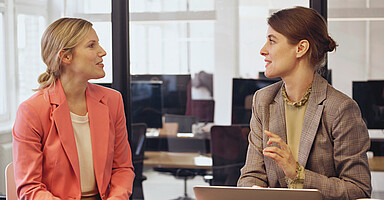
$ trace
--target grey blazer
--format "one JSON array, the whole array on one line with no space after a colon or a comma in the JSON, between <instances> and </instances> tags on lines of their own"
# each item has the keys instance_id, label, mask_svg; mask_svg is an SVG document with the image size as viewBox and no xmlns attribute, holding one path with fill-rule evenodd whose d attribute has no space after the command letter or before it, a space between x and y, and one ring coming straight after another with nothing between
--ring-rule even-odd
<instances>
[{"instance_id":1,"label":"grey blazer","mask_svg":"<svg viewBox=\"0 0 384 200\"><path fill-rule=\"evenodd\" d=\"M324 199L353 199L371 196L371 177L366 152L369 148L370 142L368 132L356 102L330 85L316 72L312 86L312 91L309 98L300 140L298 162L305 167L305 175L304 188L311 188L320 190ZM286 133L284 101L281 93L282 81L255 92L253 101L252 115L250 125L249 144L246 161L238 181L238 186L247 186L258 185L264 187L287 187L284 179L285 174L273 160L263 156L262 151L267 145L268 138L262 130L268 130L278 135L286 142Z\"/></svg>"}]
</instances>

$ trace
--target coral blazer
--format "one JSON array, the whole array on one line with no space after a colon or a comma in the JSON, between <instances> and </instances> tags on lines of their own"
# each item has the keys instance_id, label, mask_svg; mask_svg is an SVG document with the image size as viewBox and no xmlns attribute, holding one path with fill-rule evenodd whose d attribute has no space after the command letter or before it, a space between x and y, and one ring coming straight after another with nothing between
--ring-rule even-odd
<instances>
[{"instance_id":1,"label":"coral blazer","mask_svg":"<svg viewBox=\"0 0 384 200\"><path fill-rule=\"evenodd\" d=\"M324 199L354 199L371 196L371 177L366 152L369 148L370 142L368 132L356 102L331 86L320 75L315 74L302 128L298 158L298 162L305 167L305 178L303 187L317 189L322 193ZM249 144L245 166L242 168L238 186L248 186L257 185L265 187L286 187L284 171L271 159L263 156L262 150L267 146L268 136L263 134L263 130L268 130L280 136L285 142L287 141L284 102L281 91L282 81L254 93L253 112L250 125Z\"/></svg>"},{"instance_id":2,"label":"coral blazer","mask_svg":"<svg viewBox=\"0 0 384 200\"><path fill-rule=\"evenodd\" d=\"M60 80L58 80L52 87L41 90L20 105L17 114L13 130L13 158L18 198L23 199L81 199L80 173L77 149L68 104ZM86 91L86 98L91 134L94 169L98 191L102 199L128 199L132 192L134 173L131 158L131 152L127 137L126 122L121 94L114 90L88 83Z\"/></svg>"}]
</instances>

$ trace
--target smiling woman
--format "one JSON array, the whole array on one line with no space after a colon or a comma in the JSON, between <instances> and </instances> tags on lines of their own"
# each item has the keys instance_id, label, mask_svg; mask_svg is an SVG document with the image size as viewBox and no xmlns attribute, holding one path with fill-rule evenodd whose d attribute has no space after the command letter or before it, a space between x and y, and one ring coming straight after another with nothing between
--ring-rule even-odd
<instances>
[{"instance_id":1,"label":"smiling woman","mask_svg":"<svg viewBox=\"0 0 384 200\"><path fill-rule=\"evenodd\" d=\"M18 110L13 131L13 158L17 190L19 199L40 199L44 198L55 199L104 199L111 198L128 199L132 192L134 174L131 159L131 153L127 138L126 122L121 94L117 91L89 83L89 79L97 79L105 76L103 61L102 57L107 54L99 44L98 37L90 22L76 18L61 18L50 25L42 36L42 57L47 67L46 72L40 75L39 80L40 86L36 94L21 104Z\"/></svg>"},{"instance_id":2,"label":"smiling woman","mask_svg":"<svg viewBox=\"0 0 384 200\"><path fill-rule=\"evenodd\" d=\"M72 83L71 84L75 81L81 84L86 82L91 79L97 79L102 78L105 76L103 60L102 58L107 54L99 44L99 40L95 31L92 27L88 32L84 39L69 53L64 50L60 51L59 55L62 59L62 70L60 78L63 85Z\"/></svg>"},{"instance_id":3,"label":"smiling woman","mask_svg":"<svg viewBox=\"0 0 384 200\"><path fill-rule=\"evenodd\" d=\"M267 41L260 51L261 55L265 57L266 67L265 75L272 78L281 77L282 81L257 91L254 95L250 125L251 129L246 164L242 169L238 184L240 186L280 187L313 189L318 189L322 194L324 199L354 199L371 196L371 179L366 153L370 144L367 128L362 118L358 105L349 97L329 85L327 81L317 73L316 69L322 66L327 52L333 51L336 47L336 43L328 34L326 22L314 9L302 7L281 10L271 15L268 21Z\"/></svg>"}]
</instances>

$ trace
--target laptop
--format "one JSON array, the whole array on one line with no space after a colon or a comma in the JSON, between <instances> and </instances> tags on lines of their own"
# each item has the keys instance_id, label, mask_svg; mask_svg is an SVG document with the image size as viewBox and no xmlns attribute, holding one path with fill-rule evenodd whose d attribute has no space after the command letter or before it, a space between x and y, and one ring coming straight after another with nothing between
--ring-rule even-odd
<instances>
[{"instance_id":1,"label":"laptop","mask_svg":"<svg viewBox=\"0 0 384 200\"><path fill-rule=\"evenodd\" d=\"M193 189L195 194L196 200L283 200L281 199L288 200L322 200L322 196L318 189L298 189L276 188L262 188L240 187L218 186L195 186Z\"/></svg>"}]
</instances>

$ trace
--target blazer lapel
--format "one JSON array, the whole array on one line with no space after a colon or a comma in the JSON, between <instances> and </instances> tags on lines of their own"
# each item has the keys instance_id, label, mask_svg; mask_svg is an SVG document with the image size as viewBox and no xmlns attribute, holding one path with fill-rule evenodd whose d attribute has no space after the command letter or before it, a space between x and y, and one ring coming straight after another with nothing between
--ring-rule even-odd
<instances>
[{"instance_id":1,"label":"blazer lapel","mask_svg":"<svg viewBox=\"0 0 384 200\"><path fill-rule=\"evenodd\" d=\"M323 110L324 106L322 104L326 97L326 93L327 83L322 77L315 72L314 80L312 86L312 92L309 98L306 112L305 113L304 121L300 140L300 144L298 157L298 161L301 165L305 167L309 156L310 151L318 129Z\"/></svg>"},{"instance_id":2,"label":"blazer lapel","mask_svg":"<svg viewBox=\"0 0 384 200\"><path fill-rule=\"evenodd\" d=\"M90 125L92 145L94 168L97 182L100 189L102 186L106 162L108 153L109 137L110 133L109 132L109 111L108 107L102 101L103 94L98 92L97 88L90 84L89 83L86 92L88 113Z\"/></svg>"},{"instance_id":3,"label":"blazer lapel","mask_svg":"<svg viewBox=\"0 0 384 200\"><path fill-rule=\"evenodd\" d=\"M47 89L49 94L49 98L53 107L52 115L51 117L55 124L61 143L66 154L78 180L80 180L80 171L78 159L78 155L76 146L76 142L74 136L69 107L64 93L60 80L56 80L54 88Z\"/></svg>"},{"instance_id":4,"label":"blazer lapel","mask_svg":"<svg viewBox=\"0 0 384 200\"><path fill-rule=\"evenodd\" d=\"M269 131L273 133L278 135L283 141L287 142L286 127L285 120L285 116L284 101L281 93L281 89L279 89L277 93L273 103L271 104L270 105L270 113ZM276 172L277 180L281 184L279 185L283 187L286 185L285 180L285 175L282 169L271 159L270 160L272 161L270 166L270 170ZM265 137L268 137L264 139L265 143L269 140L268 136Z\"/></svg>"},{"instance_id":5,"label":"blazer lapel","mask_svg":"<svg viewBox=\"0 0 384 200\"><path fill-rule=\"evenodd\" d=\"M269 127L269 131L280 136L286 143L287 139L286 132L285 115L284 102L283 98L281 94L281 90L280 89L274 101L270 106L270 116L274 116L270 118Z\"/></svg>"}]
</instances>

